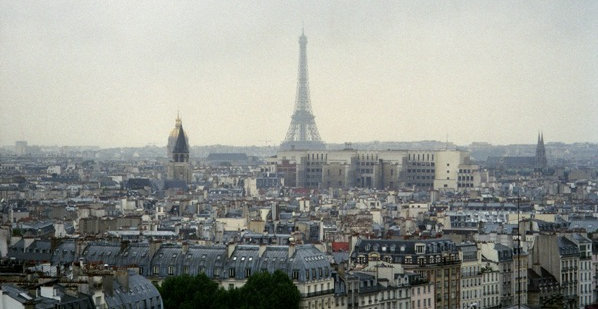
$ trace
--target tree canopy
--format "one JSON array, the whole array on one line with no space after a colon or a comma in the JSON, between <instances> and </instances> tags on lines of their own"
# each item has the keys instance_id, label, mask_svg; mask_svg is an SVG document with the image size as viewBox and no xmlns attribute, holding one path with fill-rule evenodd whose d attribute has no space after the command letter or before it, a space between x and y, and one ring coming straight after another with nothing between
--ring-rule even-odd
<instances>
[{"instance_id":1,"label":"tree canopy","mask_svg":"<svg viewBox=\"0 0 598 309\"><path fill-rule=\"evenodd\" d=\"M291 309L299 307L300 293L294 284L284 272L278 270L272 274L265 272L258 273L249 277L245 285L240 288L226 290L210 279L203 273L194 277L185 275L167 278L159 288L164 304L165 309L216 308L243 308L247 309L260 308L280 308Z\"/></svg>"}]
</instances>

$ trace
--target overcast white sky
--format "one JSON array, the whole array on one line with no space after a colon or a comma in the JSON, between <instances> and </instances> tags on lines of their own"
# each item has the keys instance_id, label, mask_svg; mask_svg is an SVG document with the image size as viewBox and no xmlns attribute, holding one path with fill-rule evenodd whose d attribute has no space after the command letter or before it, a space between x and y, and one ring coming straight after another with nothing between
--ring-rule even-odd
<instances>
[{"instance_id":1,"label":"overcast white sky","mask_svg":"<svg viewBox=\"0 0 598 309\"><path fill-rule=\"evenodd\" d=\"M306 34L312 106L321 137L327 142L442 140L446 138L461 145L480 140L496 144L535 143L537 131L543 129L546 141L598 142L598 1L220 1L0 1L0 145L9 145L22 138L32 144L122 146L165 145L179 109L191 144L263 145L280 143L285 137L294 105L298 59L298 37L303 23Z\"/></svg>"}]
</instances>

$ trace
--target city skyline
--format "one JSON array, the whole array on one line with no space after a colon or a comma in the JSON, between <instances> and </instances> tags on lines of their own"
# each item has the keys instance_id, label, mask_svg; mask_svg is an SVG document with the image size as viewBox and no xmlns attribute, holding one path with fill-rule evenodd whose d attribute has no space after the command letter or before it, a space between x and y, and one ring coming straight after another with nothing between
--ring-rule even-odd
<instances>
[{"instance_id":1,"label":"city skyline","mask_svg":"<svg viewBox=\"0 0 598 309\"><path fill-rule=\"evenodd\" d=\"M559 2L417 2L382 3L372 6L361 3L294 3L260 5L211 2L201 3L149 3L140 8L134 2L38 3L0 1L0 112L0 145L14 145L15 140L26 140L33 145L97 145L103 147L165 145L179 109L191 145L278 145L283 140L293 111L297 73L297 42L303 24L310 43L308 54L311 102L322 140L328 143L387 141L446 140L461 145L482 141L494 144L533 144L536 132L543 131L547 142L598 142L594 121L598 118L596 81L598 77L598 21L598 4L589 1L572 4Z\"/></svg>"}]
</instances>

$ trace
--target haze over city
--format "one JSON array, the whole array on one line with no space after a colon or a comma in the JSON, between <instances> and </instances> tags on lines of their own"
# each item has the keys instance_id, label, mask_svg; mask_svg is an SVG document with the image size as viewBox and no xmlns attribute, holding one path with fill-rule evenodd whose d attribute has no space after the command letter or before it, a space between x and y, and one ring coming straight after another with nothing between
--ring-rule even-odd
<instances>
[{"instance_id":1,"label":"haze over city","mask_svg":"<svg viewBox=\"0 0 598 309\"><path fill-rule=\"evenodd\" d=\"M497 144L534 143L538 129L543 131L547 142L598 142L595 122L598 118L598 4L594 1L488 1L312 2L223 2L219 1L185 2L67 2L0 1L0 145L11 145L17 140L27 140L30 144L59 145L142 146L147 144L164 145L179 110L191 145L278 145L285 137L293 112L297 82L298 38L305 30L312 109L323 141L330 143L373 141L448 140L461 145L481 140Z\"/></svg>"}]
</instances>

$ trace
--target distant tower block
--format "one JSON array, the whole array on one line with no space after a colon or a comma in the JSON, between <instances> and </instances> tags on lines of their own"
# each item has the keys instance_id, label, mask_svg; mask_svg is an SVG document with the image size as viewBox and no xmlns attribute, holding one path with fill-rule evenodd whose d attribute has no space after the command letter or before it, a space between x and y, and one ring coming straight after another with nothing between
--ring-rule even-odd
<instances>
[{"instance_id":1,"label":"distant tower block","mask_svg":"<svg viewBox=\"0 0 598 309\"><path fill-rule=\"evenodd\" d=\"M299 39L300 50L297 88L294 112L291 119L291 123L287 132L286 137L280 146L281 150L289 150L293 149L302 150L325 150L325 145L321 139L315 122L315 118L312 112L310 98L308 78L306 49L307 41L306 37L303 32Z\"/></svg>"},{"instance_id":2,"label":"distant tower block","mask_svg":"<svg viewBox=\"0 0 598 309\"><path fill-rule=\"evenodd\" d=\"M16 155L21 156L26 155L28 152L28 146L27 141L16 141L15 146L15 151Z\"/></svg>"}]
</instances>

